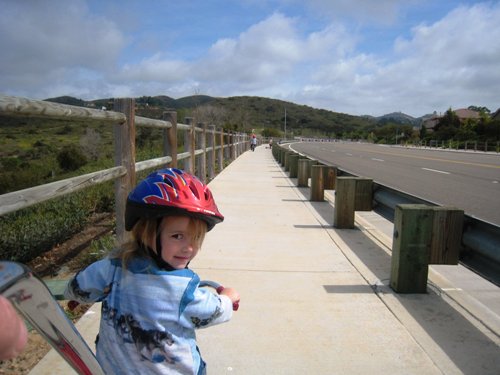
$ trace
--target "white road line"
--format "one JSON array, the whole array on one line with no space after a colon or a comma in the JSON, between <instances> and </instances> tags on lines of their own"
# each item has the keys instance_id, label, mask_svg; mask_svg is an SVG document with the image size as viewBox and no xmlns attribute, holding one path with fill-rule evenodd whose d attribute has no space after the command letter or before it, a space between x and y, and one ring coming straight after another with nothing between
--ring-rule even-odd
<instances>
[{"instance_id":1,"label":"white road line","mask_svg":"<svg viewBox=\"0 0 500 375\"><path fill-rule=\"evenodd\" d=\"M371 160L375 161L384 162L384 160L382 159L375 158L371 158Z\"/></svg>"},{"instance_id":2,"label":"white road line","mask_svg":"<svg viewBox=\"0 0 500 375\"><path fill-rule=\"evenodd\" d=\"M438 173L446 174L450 174L450 172L443 171L432 169L427 168L423 168L421 169L425 170Z\"/></svg>"},{"instance_id":3,"label":"white road line","mask_svg":"<svg viewBox=\"0 0 500 375\"><path fill-rule=\"evenodd\" d=\"M346 155L350 156L354 156L350 153L346 153Z\"/></svg>"}]
</instances>

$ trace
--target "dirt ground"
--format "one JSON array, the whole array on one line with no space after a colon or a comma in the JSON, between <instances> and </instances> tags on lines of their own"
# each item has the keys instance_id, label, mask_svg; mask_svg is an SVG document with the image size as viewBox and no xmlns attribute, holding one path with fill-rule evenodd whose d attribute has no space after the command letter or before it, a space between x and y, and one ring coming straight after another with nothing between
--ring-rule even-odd
<instances>
[{"instance_id":1,"label":"dirt ground","mask_svg":"<svg viewBox=\"0 0 500 375\"><path fill-rule=\"evenodd\" d=\"M111 233L113 224L111 215L97 215L93 219L91 224L77 235L27 264L38 276L44 279L53 278L62 279L66 279L70 277L79 270L89 264L94 259L89 254L91 241L106 234ZM14 359L6 361L0 361L0 374L11 375L21 375L28 374L33 367L44 357L51 347L40 335L37 331L33 329L29 333L28 343L22 354ZM79 318L91 305L80 305L68 314L75 323ZM67 301L60 301L60 305L65 311L69 311L67 308Z\"/></svg>"}]
</instances>

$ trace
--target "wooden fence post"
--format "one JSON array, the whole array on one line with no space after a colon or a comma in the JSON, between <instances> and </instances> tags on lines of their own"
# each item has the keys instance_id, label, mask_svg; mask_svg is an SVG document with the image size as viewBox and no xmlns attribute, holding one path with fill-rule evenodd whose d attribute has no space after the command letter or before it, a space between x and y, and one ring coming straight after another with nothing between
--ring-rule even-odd
<instances>
[{"instance_id":1,"label":"wooden fence post","mask_svg":"<svg viewBox=\"0 0 500 375\"><path fill-rule=\"evenodd\" d=\"M230 132L230 155L231 161L234 161L236 158L236 147L235 143L236 133L234 132Z\"/></svg>"},{"instance_id":2,"label":"wooden fence post","mask_svg":"<svg viewBox=\"0 0 500 375\"><path fill-rule=\"evenodd\" d=\"M215 176L215 170L216 148L215 125L209 125L208 129L207 146L209 150L207 157L208 169L208 178L210 182Z\"/></svg>"},{"instance_id":3,"label":"wooden fence post","mask_svg":"<svg viewBox=\"0 0 500 375\"><path fill-rule=\"evenodd\" d=\"M350 229L354 228L355 208L356 187L356 183L355 179L347 177L338 177L336 180L335 201L334 210L334 218L333 227L341 229Z\"/></svg>"},{"instance_id":4,"label":"wooden fence post","mask_svg":"<svg viewBox=\"0 0 500 375\"><path fill-rule=\"evenodd\" d=\"M322 165L313 165L311 168L311 180L310 197L310 201L324 201L324 174L323 170L324 166Z\"/></svg>"},{"instance_id":5,"label":"wooden fence post","mask_svg":"<svg viewBox=\"0 0 500 375\"><path fill-rule=\"evenodd\" d=\"M170 164L171 167L177 168L177 162L178 164L177 155L178 152L177 147L177 112L173 110L170 110L163 113L163 120L170 122L172 126L168 129L164 130L163 138L164 142L164 155L168 155L172 157L172 161Z\"/></svg>"},{"instance_id":6,"label":"wooden fence post","mask_svg":"<svg viewBox=\"0 0 500 375\"><path fill-rule=\"evenodd\" d=\"M230 160L231 153L230 152L230 135L229 130L228 132L224 134L226 142L225 140L226 147L225 145L224 151L225 159Z\"/></svg>"},{"instance_id":7,"label":"wooden fence post","mask_svg":"<svg viewBox=\"0 0 500 375\"><path fill-rule=\"evenodd\" d=\"M197 161L197 166L198 176L200 180L206 183L206 175L207 177L206 166L206 124L200 122L197 127L202 129L202 132L198 131L198 136L197 134L198 143L197 141L198 146L203 152L198 156Z\"/></svg>"},{"instance_id":8,"label":"wooden fence post","mask_svg":"<svg viewBox=\"0 0 500 375\"><path fill-rule=\"evenodd\" d=\"M114 110L125 114L127 120L125 124L121 125L114 125L113 130L114 134L115 154L115 166L125 166L127 172L125 175L115 180L115 199L116 229L117 241L121 244L128 241L131 237L130 233L125 231L125 210L127 197L129 193L136 185L135 159L136 152L135 147L135 100L131 98L124 98L114 100Z\"/></svg>"},{"instance_id":9,"label":"wooden fence post","mask_svg":"<svg viewBox=\"0 0 500 375\"><path fill-rule=\"evenodd\" d=\"M185 120L186 125L191 125L191 129L184 131L184 152L190 153L191 156L193 152L192 149L193 144L192 143L192 136L193 130L192 125L193 119L189 117L186 117ZM193 172L193 165L194 161L190 156L189 158L183 159L183 169L192 174Z\"/></svg>"},{"instance_id":10,"label":"wooden fence post","mask_svg":"<svg viewBox=\"0 0 500 375\"><path fill-rule=\"evenodd\" d=\"M431 207L425 205L411 204L401 204L396 206L395 210L393 243L391 261L391 269L390 286L398 293L425 293L427 286L428 268L430 253L430 244L432 235L433 219L433 211Z\"/></svg>"},{"instance_id":11,"label":"wooden fence post","mask_svg":"<svg viewBox=\"0 0 500 375\"><path fill-rule=\"evenodd\" d=\"M223 170L224 166L224 130L222 127L220 130L219 137L220 147L218 150L218 160L219 172Z\"/></svg>"}]
</instances>

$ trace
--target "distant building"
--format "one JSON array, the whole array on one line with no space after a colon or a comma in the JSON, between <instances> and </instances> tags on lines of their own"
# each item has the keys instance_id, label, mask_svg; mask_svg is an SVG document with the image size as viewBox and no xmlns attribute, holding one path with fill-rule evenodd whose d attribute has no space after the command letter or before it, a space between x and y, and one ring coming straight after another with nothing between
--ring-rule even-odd
<instances>
[{"instance_id":1,"label":"distant building","mask_svg":"<svg viewBox=\"0 0 500 375\"><path fill-rule=\"evenodd\" d=\"M463 108L452 111L457 115L461 123L469 119L479 119L480 117L479 112L472 110ZM422 127L426 128L427 132L433 132L435 127L443 116L439 115L435 112L432 116L422 122Z\"/></svg>"}]
</instances>

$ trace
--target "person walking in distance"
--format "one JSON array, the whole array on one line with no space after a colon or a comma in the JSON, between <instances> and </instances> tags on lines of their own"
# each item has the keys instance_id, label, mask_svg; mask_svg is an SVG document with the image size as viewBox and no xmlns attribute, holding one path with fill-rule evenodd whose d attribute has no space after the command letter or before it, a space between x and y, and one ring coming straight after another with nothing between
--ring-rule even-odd
<instances>
[{"instance_id":1,"label":"person walking in distance","mask_svg":"<svg viewBox=\"0 0 500 375\"><path fill-rule=\"evenodd\" d=\"M251 150L254 151L255 151L255 150L257 143L257 139L255 134L252 134L251 139Z\"/></svg>"}]
</instances>

